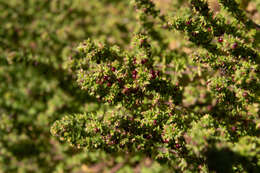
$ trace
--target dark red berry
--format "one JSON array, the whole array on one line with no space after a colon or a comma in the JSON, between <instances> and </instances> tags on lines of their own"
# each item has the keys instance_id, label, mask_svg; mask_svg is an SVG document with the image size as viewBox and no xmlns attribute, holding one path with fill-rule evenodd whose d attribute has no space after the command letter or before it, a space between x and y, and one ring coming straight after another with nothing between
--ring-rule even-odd
<instances>
[{"instance_id":1,"label":"dark red berry","mask_svg":"<svg viewBox=\"0 0 260 173\"><path fill-rule=\"evenodd\" d=\"M97 128L95 128L95 133L99 132L99 129Z\"/></svg>"},{"instance_id":2,"label":"dark red berry","mask_svg":"<svg viewBox=\"0 0 260 173\"><path fill-rule=\"evenodd\" d=\"M143 59L141 62L141 64L143 64L147 63L148 59Z\"/></svg>"},{"instance_id":3,"label":"dark red berry","mask_svg":"<svg viewBox=\"0 0 260 173\"><path fill-rule=\"evenodd\" d=\"M157 120L154 120L153 123L153 125L157 125Z\"/></svg>"},{"instance_id":4,"label":"dark red berry","mask_svg":"<svg viewBox=\"0 0 260 173\"><path fill-rule=\"evenodd\" d=\"M137 71L135 70L133 71L132 72L132 78L136 79L137 73Z\"/></svg>"},{"instance_id":5,"label":"dark red berry","mask_svg":"<svg viewBox=\"0 0 260 173\"><path fill-rule=\"evenodd\" d=\"M191 24L191 20L188 20L186 23L186 25L190 25Z\"/></svg>"},{"instance_id":6,"label":"dark red berry","mask_svg":"<svg viewBox=\"0 0 260 173\"><path fill-rule=\"evenodd\" d=\"M218 42L221 43L223 42L223 38L219 37L221 38L218 38Z\"/></svg>"},{"instance_id":7,"label":"dark red berry","mask_svg":"<svg viewBox=\"0 0 260 173\"><path fill-rule=\"evenodd\" d=\"M152 75L152 79L155 79L156 78L156 74L154 70L151 70L150 73Z\"/></svg>"},{"instance_id":8,"label":"dark red berry","mask_svg":"<svg viewBox=\"0 0 260 173\"><path fill-rule=\"evenodd\" d=\"M133 64L136 64L136 58L133 59Z\"/></svg>"},{"instance_id":9,"label":"dark red berry","mask_svg":"<svg viewBox=\"0 0 260 173\"><path fill-rule=\"evenodd\" d=\"M108 80L109 77L108 76L104 76L103 78L105 81Z\"/></svg>"},{"instance_id":10,"label":"dark red berry","mask_svg":"<svg viewBox=\"0 0 260 173\"><path fill-rule=\"evenodd\" d=\"M178 144L175 144L176 148L180 148L181 147L180 144L176 143Z\"/></svg>"},{"instance_id":11,"label":"dark red berry","mask_svg":"<svg viewBox=\"0 0 260 173\"><path fill-rule=\"evenodd\" d=\"M107 84L108 87L111 87L112 85L109 81Z\"/></svg>"},{"instance_id":12,"label":"dark red berry","mask_svg":"<svg viewBox=\"0 0 260 173\"><path fill-rule=\"evenodd\" d=\"M117 68L113 67L110 69L114 72L117 70L115 69Z\"/></svg>"},{"instance_id":13,"label":"dark red berry","mask_svg":"<svg viewBox=\"0 0 260 173\"><path fill-rule=\"evenodd\" d=\"M232 50L233 49L237 48L238 44L236 43L235 42L232 46Z\"/></svg>"}]
</instances>

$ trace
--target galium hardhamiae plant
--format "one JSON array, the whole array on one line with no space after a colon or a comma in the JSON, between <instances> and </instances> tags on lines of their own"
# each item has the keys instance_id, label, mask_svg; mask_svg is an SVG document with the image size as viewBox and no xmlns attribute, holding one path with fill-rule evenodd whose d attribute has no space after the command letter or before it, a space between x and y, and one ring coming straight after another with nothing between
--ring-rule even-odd
<instances>
[{"instance_id":1,"label":"galium hardhamiae plant","mask_svg":"<svg viewBox=\"0 0 260 173\"><path fill-rule=\"evenodd\" d=\"M81 89L96 97L100 102L111 106L110 110L103 114L97 112L68 115L57 121L52 126L51 133L74 146L87 148L89 151L101 149L111 153L142 153L154 159L170 165L173 169L190 172L256 172L260 171L260 129L259 106L260 99L259 62L259 43L255 37L258 27L253 21L249 19L234 0L219 0L220 5L229 13L224 16L222 13L214 14L205 0L190 0L190 7L179 17L170 13L163 13L149 0L134 0L133 3L139 15L140 25L129 49L124 51L117 47L94 42L89 39L78 46L75 55L69 58L66 65L69 72L73 73ZM172 32L180 32L187 37L192 44L190 48L193 53L186 56L193 60L194 72L189 65L182 71L174 73L169 71L174 63L180 55L167 48L164 37L155 31L158 26Z\"/></svg>"}]
</instances>

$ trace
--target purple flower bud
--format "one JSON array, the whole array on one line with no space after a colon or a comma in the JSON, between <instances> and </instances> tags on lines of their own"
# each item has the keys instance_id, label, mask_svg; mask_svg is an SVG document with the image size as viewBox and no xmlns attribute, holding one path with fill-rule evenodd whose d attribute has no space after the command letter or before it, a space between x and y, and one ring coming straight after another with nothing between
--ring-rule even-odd
<instances>
[{"instance_id":1,"label":"purple flower bud","mask_svg":"<svg viewBox=\"0 0 260 173\"><path fill-rule=\"evenodd\" d=\"M113 67L110 69L114 72L117 70L115 69L117 68Z\"/></svg>"},{"instance_id":2,"label":"purple flower bud","mask_svg":"<svg viewBox=\"0 0 260 173\"><path fill-rule=\"evenodd\" d=\"M237 48L238 44L236 43L235 42L232 46L232 50L233 49Z\"/></svg>"}]
</instances>

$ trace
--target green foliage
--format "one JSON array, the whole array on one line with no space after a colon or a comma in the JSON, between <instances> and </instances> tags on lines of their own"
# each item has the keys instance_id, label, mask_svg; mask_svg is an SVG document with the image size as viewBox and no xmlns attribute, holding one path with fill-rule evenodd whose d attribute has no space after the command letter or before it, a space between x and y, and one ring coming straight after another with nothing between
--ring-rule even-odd
<instances>
[{"instance_id":1,"label":"green foliage","mask_svg":"<svg viewBox=\"0 0 260 173\"><path fill-rule=\"evenodd\" d=\"M8 0L0 0L0 97L0 169L0 173L11 172L105 172L109 171L120 172L260 172L260 120L259 35L258 25L239 7L238 0L220 0L221 10L216 14L209 8L206 0L173 1L167 6L164 1L138 0L127 1L119 0Z\"/></svg>"},{"instance_id":2,"label":"green foliage","mask_svg":"<svg viewBox=\"0 0 260 173\"><path fill-rule=\"evenodd\" d=\"M260 101L259 60L259 45L255 40L257 33L254 22L246 16L234 0L220 2L230 15L224 13L214 14L208 6L207 1L201 0L191 0L189 9L180 16L173 16L170 12L162 13L150 0L135 0L133 3L138 12L139 19L141 26L133 37L131 47L124 51L120 48L94 42L89 39L78 46L75 55L68 60L68 70L72 72L82 90L97 98L100 102L111 106L110 110L104 114L97 112L82 114L70 114L55 122L52 127L51 133L77 147L83 147L90 151L100 149L114 153L127 153L136 154L141 153L167 165L177 171L186 172L258 172L260 168L259 161L259 105ZM194 53L188 56L184 53L182 61L190 64L173 73L167 73L178 61L182 52L174 52L169 49L169 44L158 26L172 32L181 31L191 43L190 48ZM245 145L250 141L253 144L249 146ZM195 70L190 70L191 66L195 66ZM187 60L186 57L190 57L192 61Z\"/></svg>"}]
</instances>

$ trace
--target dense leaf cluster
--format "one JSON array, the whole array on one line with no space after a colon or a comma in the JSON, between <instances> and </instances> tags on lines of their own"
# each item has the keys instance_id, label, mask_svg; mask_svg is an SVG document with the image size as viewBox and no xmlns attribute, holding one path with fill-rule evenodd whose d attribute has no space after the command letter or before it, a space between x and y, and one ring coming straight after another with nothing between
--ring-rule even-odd
<instances>
[{"instance_id":1,"label":"dense leaf cluster","mask_svg":"<svg viewBox=\"0 0 260 173\"><path fill-rule=\"evenodd\" d=\"M242 0L191 0L184 1L146 0L65 0L0 0L0 156L0 173L54 172L60 173L67 172L142 172L260 172L260 73L259 69L260 55L259 21L252 20L244 10L253 3L259 12L260 3L256 0L252 0L249 4ZM221 8L216 11L213 3Z\"/></svg>"},{"instance_id":2,"label":"dense leaf cluster","mask_svg":"<svg viewBox=\"0 0 260 173\"><path fill-rule=\"evenodd\" d=\"M131 153L142 153L163 163L167 163L170 167L183 172L258 172L260 168L259 138L260 132L260 124L259 109L260 97L259 64L260 60L256 26L239 7L235 0L220 0L221 5L231 14L228 18L221 13L215 15L205 0L191 0L189 8L180 17L160 12L151 0L134 0L133 3L138 12L141 27L133 37L131 47L126 51L89 40L82 43L77 47L76 54L68 60L68 68L76 77L78 85L101 102L111 106L111 110L103 115L98 112L68 115L54 123L51 130L52 134L76 146L85 148L89 150L102 149L108 152ZM181 53L169 50L168 44L161 33L155 29L159 26L171 32L181 31L192 44L193 54L182 56L191 58L193 62L187 61L196 68L192 77L190 66L175 72L177 76L165 70L174 69L168 66L177 62Z\"/></svg>"}]
</instances>

